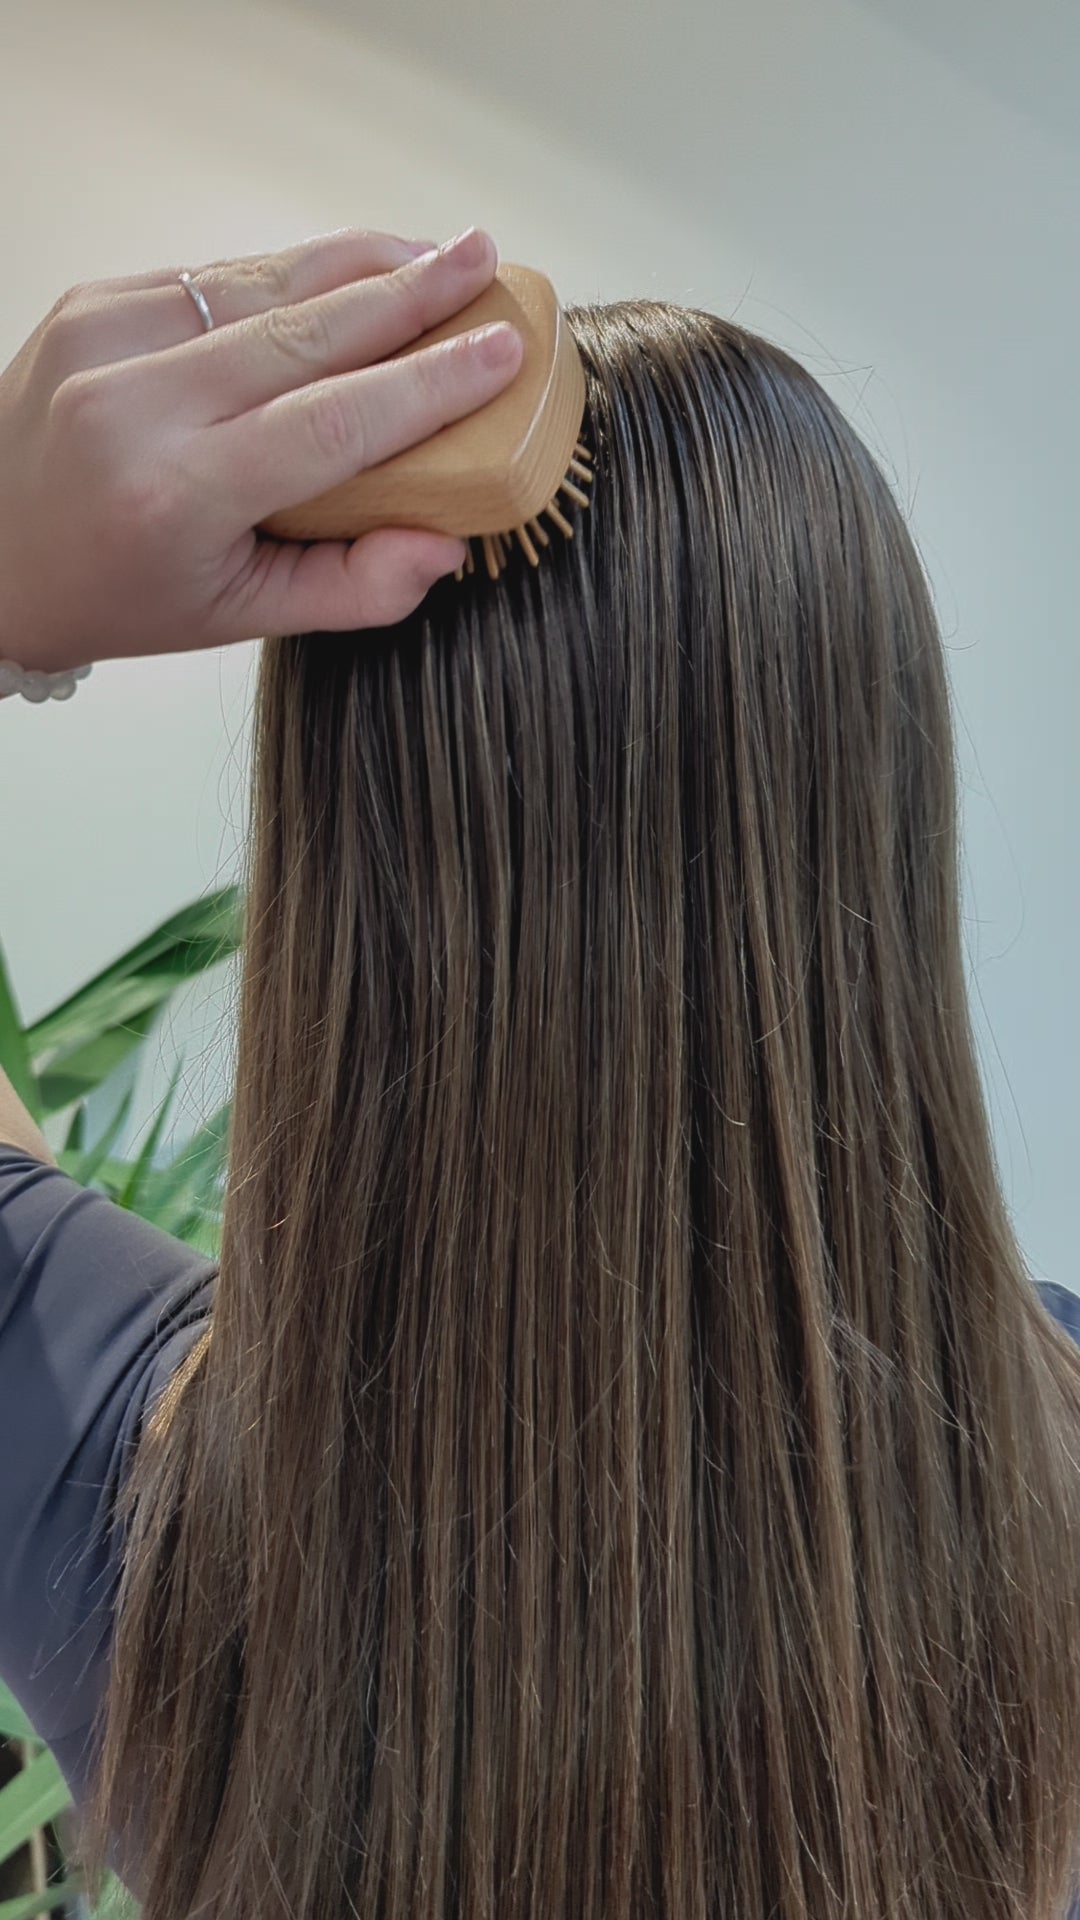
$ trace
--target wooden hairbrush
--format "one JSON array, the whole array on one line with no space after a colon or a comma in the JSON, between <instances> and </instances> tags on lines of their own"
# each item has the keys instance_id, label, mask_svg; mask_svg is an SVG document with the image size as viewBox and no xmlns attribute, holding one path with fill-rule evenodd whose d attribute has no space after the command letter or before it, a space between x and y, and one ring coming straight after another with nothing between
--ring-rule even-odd
<instances>
[{"instance_id":1,"label":"wooden hairbrush","mask_svg":"<svg viewBox=\"0 0 1080 1920\"><path fill-rule=\"evenodd\" d=\"M489 576L497 580L517 540L531 566L539 565L538 548L551 544L541 513L568 539L574 533L558 499L587 508L592 456L579 439L586 398L583 365L551 282L541 273L518 265L502 264L487 290L453 318L421 336L393 359L487 323L510 320L521 333L525 347L521 366L510 386L474 413L308 502L278 512L260 524L259 531L287 540L351 539L383 526L415 527L480 541ZM458 577L475 570L471 543Z\"/></svg>"}]
</instances>

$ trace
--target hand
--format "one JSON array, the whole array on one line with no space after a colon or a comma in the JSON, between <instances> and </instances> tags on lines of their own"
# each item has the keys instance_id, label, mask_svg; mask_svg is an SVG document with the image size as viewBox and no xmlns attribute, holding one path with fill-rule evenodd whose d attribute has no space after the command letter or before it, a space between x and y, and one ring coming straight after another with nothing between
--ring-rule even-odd
<instances>
[{"instance_id":1,"label":"hand","mask_svg":"<svg viewBox=\"0 0 1080 1920\"><path fill-rule=\"evenodd\" d=\"M75 287L61 298L0 378L0 655L30 669L63 670L99 659L210 647L266 635L395 623L414 609L437 578L463 562L463 541L417 530L381 529L350 542L286 543L253 532L268 514L316 496L483 405L513 379L524 351L518 331L502 323L384 364L385 358L472 302L493 279L498 258L490 237L473 231L432 255L391 236L348 230L271 254L218 262L193 274L217 324L208 333L173 268Z\"/></svg>"}]
</instances>

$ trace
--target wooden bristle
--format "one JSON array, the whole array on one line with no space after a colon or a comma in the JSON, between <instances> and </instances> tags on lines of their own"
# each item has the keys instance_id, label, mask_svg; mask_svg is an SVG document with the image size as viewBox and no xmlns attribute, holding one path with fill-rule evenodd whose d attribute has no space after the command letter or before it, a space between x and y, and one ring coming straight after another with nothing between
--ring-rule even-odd
<instances>
[{"instance_id":1,"label":"wooden bristle","mask_svg":"<svg viewBox=\"0 0 1080 1920\"><path fill-rule=\"evenodd\" d=\"M474 574L478 569L473 543L479 543L488 576L495 582L510 563L515 540L531 566L539 567L541 557L538 548L550 547L550 535L537 516L510 529L474 536L466 541L466 556L462 568L456 569L455 578L461 582L464 573ZM594 482L593 456L585 444L579 441L575 445L566 476L559 484L557 492L542 511L567 539L574 538L574 526L562 511L556 496L560 493L580 508L587 509L591 503L589 493L584 490Z\"/></svg>"},{"instance_id":2,"label":"wooden bristle","mask_svg":"<svg viewBox=\"0 0 1080 1920\"><path fill-rule=\"evenodd\" d=\"M539 565L539 555L523 524L515 529L516 536L530 564L535 567Z\"/></svg>"},{"instance_id":3,"label":"wooden bristle","mask_svg":"<svg viewBox=\"0 0 1080 1920\"><path fill-rule=\"evenodd\" d=\"M560 491L580 506L587 508L590 503L588 494L568 480L564 479L560 484Z\"/></svg>"},{"instance_id":4,"label":"wooden bristle","mask_svg":"<svg viewBox=\"0 0 1080 1920\"><path fill-rule=\"evenodd\" d=\"M554 499L547 504L544 510L548 516L567 538L573 538L573 528L571 524L561 512Z\"/></svg>"}]
</instances>

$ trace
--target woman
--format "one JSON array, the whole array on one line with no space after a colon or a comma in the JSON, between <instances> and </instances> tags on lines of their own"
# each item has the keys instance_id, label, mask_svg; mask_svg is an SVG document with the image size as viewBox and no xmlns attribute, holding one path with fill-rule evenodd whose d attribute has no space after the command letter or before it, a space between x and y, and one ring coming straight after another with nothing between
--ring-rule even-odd
<instances>
[{"instance_id":1,"label":"woman","mask_svg":"<svg viewBox=\"0 0 1080 1920\"><path fill-rule=\"evenodd\" d=\"M3 1205L21 1378L55 1348L73 1398L71 1345L124 1351L78 1400L101 1467L75 1586L58 1583L67 1636L19 1625L25 1590L48 1594L62 1526L29 1472L3 1520L24 1542L7 1594L11 1684L55 1707L54 1744L85 1791L90 1846L121 1861L151 1920L215 1914L646 1917L1055 1916L1073 1893L1080 1818L1079 1356L1026 1275L1000 1194L966 1008L959 928L953 750L941 645L919 563L888 486L831 401L788 356L710 315L634 301L569 313L586 364L595 503L573 543L503 577L433 585L461 545L395 531L349 552L253 553L250 526L352 472L342 433L304 430L271 395L291 348L221 424L167 440L157 509L84 570L82 600L137 577L161 647L270 631L260 681L246 962L221 1276L35 1161L17 1113ZM111 315L90 297L65 337L111 367L108 402L88 377L49 417L100 449L159 390L163 422L181 387L238 379L237 328L184 349L135 341L141 317L119 293ZM30 554L14 634L41 633L39 665L74 667L116 633L109 601L87 638L56 593L35 622ZM208 487L238 550L227 584L205 597ZM418 436L398 375L384 430L364 434L369 459ZM253 464L243 436L277 404L275 460ZM79 1254L116 1282L108 1308L78 1289ZM443 408L453 418L510 377L511 360ZM364 314L396 298L397 275L376 269ZM311 408L339 356L289 389ZM143 620L130 616L117 645L149 651ZM113 372L119 322L128 320L130 371ZM57 1665L77 1649L76 1687L61 1698ZM69 1297L83 1330L64 1345Z\"/></svg>"}]
</instances>

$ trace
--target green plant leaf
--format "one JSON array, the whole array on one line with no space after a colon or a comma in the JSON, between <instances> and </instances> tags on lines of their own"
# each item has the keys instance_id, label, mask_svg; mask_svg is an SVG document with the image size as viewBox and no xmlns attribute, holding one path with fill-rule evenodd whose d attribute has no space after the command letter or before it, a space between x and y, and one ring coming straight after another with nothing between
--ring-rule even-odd
<instances>
[{"instance_id":1,"label":"green plant leaf","mask_svg":"<svg viewBox=\"0 0 1080 1920\"><path fill-rule=\"evenodd\" d=\"M7 1074L17 1096L35 1119L41 1119L40 1097L31 1066L31 1052L25 1036L9 977L4 952L0 947L0 1064Z\"/></svg>"},{"instance_id":2,"label":"green plant leaf","mask_svg":"<svg viewBox=\"0 0 1080 1920\"><path fill-rule=\"evenodd\" d=\"M85 1890L81 1876L75 1875L50 1887L44 1892L25 1894L6 1901L0 1901L0 1920L34 1920L39 1913L50 1911L73 1902ZM121 1920L118 1909L114 1920Z\"/></svg>"},{"instance_id":3,"label":"green plant leaf","mask_svg":"<svg viewBox=\"0 0 1080 1920\"><path fill-rule=\"evenodd\" d=\"M102 1033L76 1047L54 1056L39 1076L40 1101L45 1114L57 1112L95 1090L141 1043L157 1011L157 1006L145 1009L128 1024Z\"/></svg>"},{"instance_id":4,"label":"green plant leaf","mask_svg":"<svg viewBox=\"0 0 1080 1920\"><path fill-rule=\"evenodd\" d=\"M224 1172L230 1107L228 1103L181 1148L174 1161L165 1168L147 1166L140 1179L133 1211L212 1260L220 1256L222 1219L222 1183ZM136 1162L106 1155L98 1158L100 1148L95 1151L96 1164L91 1167L92 1182L118 1203L132 1179ZM78 1179L79 1156L58 1155L62 1169Z\"/></svg>"},{"instance_id":5,"label":"green plant leaf","mask_svg":"<svg viewBox=\"0 0 1080 1920\"><path fill-rule=\"evenodd\" d=\"M27 1030L24 1040L31 1058L63 1048L79 1047L116 1027L125 1027L140 1016L153 1012L177 987L239 950L243 928L243 897L240 889L232 885L197 900L166 921Z\"/></svg>"},{"instance_id":6,"label":"green plant leaf","mask_svg":"<svg viewBox=\"0 0 1080 1920\"><path fill-rule=\"evenodd\" d=\"M79 1153L85 1150L85 1131L86 1111L85 1102L80 1102L75 1108L69 1123L64 1143L63 1152L72 1154Z\"/></svg>"},{"instance_id":7,"label":"green plant leaf","mask_svg":"<svg viewBox=\"0 0 1080 1920\"><path fill-rule=\"evenodd\" d=\"M115 1200L129 1178L134 1162L106 1155L91 1171L91 1181L82 1180L81 1184L92 1184L102 1191ZM58 1160L62 1170L69 1173L72 1178L78 1178L78 1156L70 1156L72 1164L68 1164L68 1157L60 1153Z\"/></svg>"},{"instance_id":8,"label":"green plant leaf","mask_svg":"<svg viewBox=\"0 0 1080 1920\"><path fill-rule=\"evenodd\" d=\"M171 1229L174 1236L209 1260L215 1261L220 1260L222 1245L222 1215L203 1212L192 1212Z\"/></svg>"},{"instance_id":9,"label":"green plant leaf","mask_svg":"<svg viewBox=\"0 0 1080 1920\"><path fill-rule=\"evenodd\" d=\"M134 1897L115 1874L109 1873L103 1884L101 1902L93 1909L92 1920L138 1920L140 1909Z\"/></svg>"},{"instance_id":10,"label":"green plant leaf","mask_svg":"<svg viewBox=\"0 0 1080 1920\"><path fill-rule=\"evenodd\" d=\"M0 1790L0 1861L9 1858L39 1829L71 1804L71 1793L55 1759L49 1751L43 1751Z\"/></svg>"},{"instance_id":11,"label":"green plant leaf","mask_svg":"<svg viewBox=\"0 0 1080 1920\"><path fill-rule=\"evenodd\" d=\"M94 1146L82 1153L69 1153L66 1149L57 1156L58 1164L64 1172L84 1186L90 1185L97 1177L101 1168L108 1162L108 1157L130 1114L135 1091L131 1087L123 1096L115 1113Z\"/></svg>"},{"instance_id":12,"label":"green plant leaf","mask_svg":"<svg viewBox=\"0 0 1080 1920\"><path fill-rule=\"evenodd\" d=\"M167 1168L156 1170L150 1191L155 1221L167 1231L174 1232L192 1215L219 1214L221 1209L221 1187L226 1161L231 1102L226 1102L190 1139Z\"/></svg>"},{"instance_id":13,"label":"green plant leaf","mask_svg":"<svg viewBox=\"0 0 1080 1920\"><path fill-rule=\"evenodd\" d=\"M39 1737L20 1705L4 1683L0 1680L0 1737L37 1741Z\"/></svg>"},{"instance_id":14,"label":"green plant leaf","mask_svg":"<svg viewBox=\"0 0 1080 1920\"><path fill-rule=\"evenodd\" d=\"M177 1062L171 1077L166 1095L155 1117L126 1182L118 1195L118 1205L131 1210L140 1210L139 1203L143 1186L151 1169L173 1102L183 1066L182 1056Z\"/></svg>"},{"instance_id":15,"label":"green plant leaf","mask_svg":"<svg viewBox=\"0 0 1080 1920\"><path fill-rule=\"evenodd\" d=\"M88 989L62 1021L50 1029L44 1020L41 1025L48 1037L43 1044L36 1039L37 1029L32 1029L35 1057L50 1057L76 1046L80 1046L117 1026L123 1026L140 1014L155 1008L182 976L160 977L148 969L145 973L139 973L107 983L91 995Z\"/></svg>"}]
</instances>

